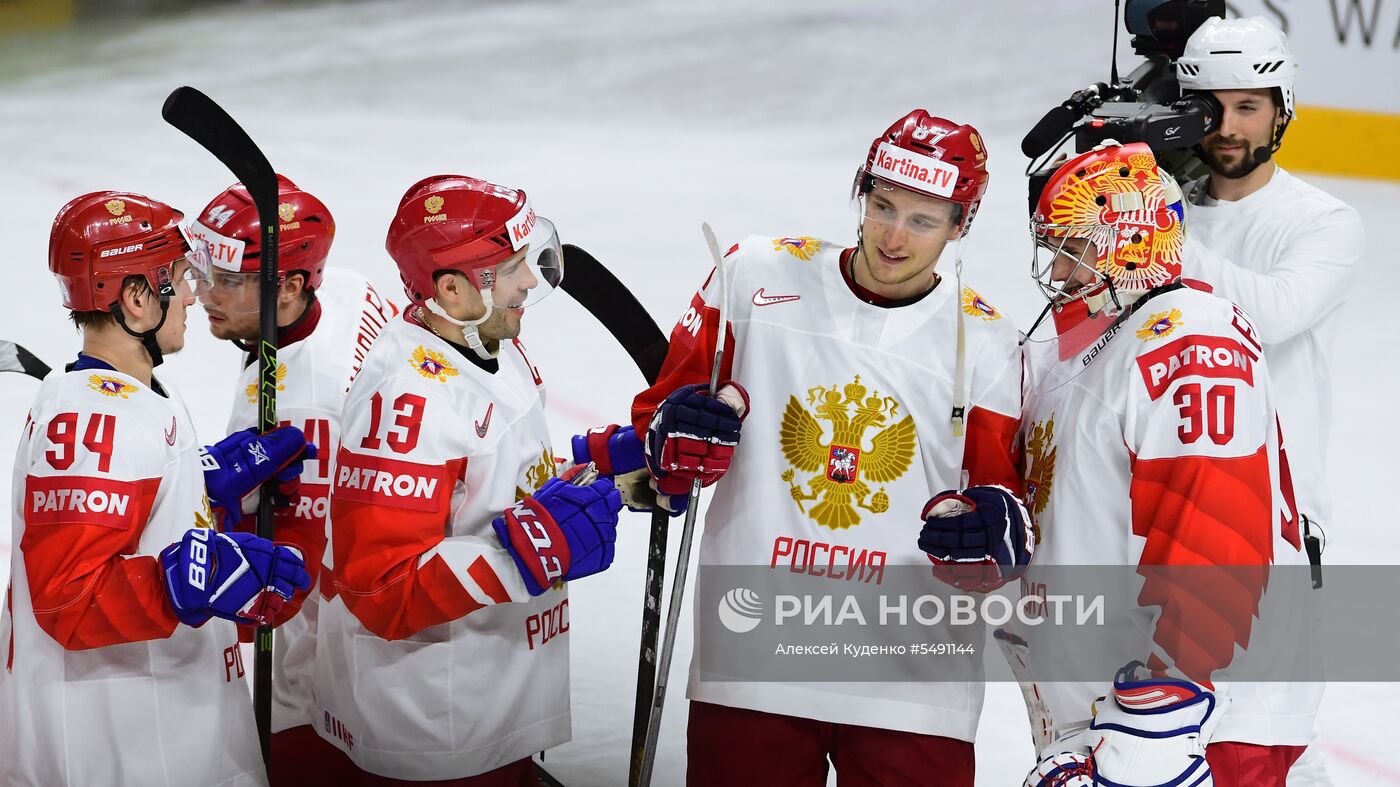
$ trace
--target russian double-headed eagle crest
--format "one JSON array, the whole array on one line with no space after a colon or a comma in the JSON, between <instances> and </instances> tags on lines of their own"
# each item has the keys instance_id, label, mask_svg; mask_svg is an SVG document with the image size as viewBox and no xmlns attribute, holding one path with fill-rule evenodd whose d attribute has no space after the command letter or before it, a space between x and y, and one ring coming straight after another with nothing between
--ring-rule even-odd
<instances>
[{"instance_id":1,"label":"russian double-headed eagle crest","mask_svg":"<svg viewBox=\"0 0 1400 787\"><path fill-rule=\"evenodd\" d=\"M808 236L793 236L774 239L773 244L774 250L784 250L803 261L810 261L821 248L821 240Z\"/></svg>"},{"instance_id":2,"label":"russian double-headed eagle crest","mask_svg":"<svg viewBox=\"0 0 1400 787\"><path fill-rule=\"evenodd\" d=\"M1136 333L1137 338L1144 340L1151 340L1165 337L1171 334L1183 321L1183 315L1179 309L1174 308L1169 310L1152 314Z\"/></svg>"},{"instance_id":3,"label":"russian double-headed eagle crest","mask_svg":"<svg viewBox=\"0 0 1400 787\"><path fill-rule=\"evenodd\" d=\"M1002 319L999 311L985 300L980 294L968 287L963 287L961 295L961 305L964 313L970 316L978 317L990 321Z\"/></svg>"},{"instance_id":4,"label":"russian double-headed eagle crest","mask_svg":"<svg viewBox=\"0 0 1400 787\"><path fill-rule=\"evenodd\" d=\"M894 422L902 406L892 397L880 397L878 390L868 394L858 375L846 386L816 386L807 391L808 410L795 396L790 396L781 423L780 441L783 454L792 466L781 474L798 508L820 525L836 530L847 529L861 523L860 508L879 515L889 509L889 498L883 485L902 477L912 465L917 435L911 415ZM798 471L817 474L801 484L794 482ZM866 432L872 427L880 428L867 442ZM870 484L882 484L873 493ZM806 501L818 501L808 510Z\"/></svg>"},{"instance_id":5,"label":"russian double-headed eagle crest","mask_svg":"<svg viewBox=\"0 0 1400 787\"><path fill-rule=\"evenodd\" d=\"M106 396L127 399L131 393L135 392L138 388L114 377L94 374L88 378L88 387Z\"/></svg>"},{"instance_id":6,"label":"russian double-headed eagle crest","mask_svg":"<svg viewBox=\"0 0 1400 787\"><path fill-rule=\"evenodd\" d=\"M526 487L516 486L515 497L517 503L543 486L546 481L558 475L557 470L557 465L554 459L552 449L542 445L538 460L525 471L525 477Z\"/></svg>"},{"instance_id":7,"label":"russian double-headed eagle crest","mask_svg":"<svg viewBox=\"0 0 1400 787\"><path fill-rule=\"evenodd\" d=\"M447 377L458 376L458 370L451 365L443 354L419 345L414 351L410 359L410 364L424 377L446 383Z\"/></svg>"},{"instance_id":8,"label":"russian double-headed eagle crest","mask_svg":"<svg viewBox=\"0 0 1400 787\"><path fill-rule=\"evenodd\" d=\"M1039 544L1041 540L1040 526L1036 521L1048 505L1048 500L1051 493L1057 450L1053 443L1053 415L1049 419L1032 427L1027 440L1027 470L1025 480L1026 504L1032 515L1035 542Z\"/></svg>"}]
</instances>

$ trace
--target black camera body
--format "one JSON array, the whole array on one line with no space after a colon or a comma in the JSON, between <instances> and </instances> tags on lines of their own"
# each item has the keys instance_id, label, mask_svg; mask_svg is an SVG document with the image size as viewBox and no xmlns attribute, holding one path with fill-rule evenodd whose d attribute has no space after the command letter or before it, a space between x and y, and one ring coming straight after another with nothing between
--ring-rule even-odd
<instances>
[{"instance_id":1,"label":"black camera body","mask_svg":"<svg viewBox=\"0 0 1400 787\"><path fill-rule=\"evenodd\" d=\"M1124 25L1132 35L1132 50L1146 59L1124 79L1092 85L1071 95L1064 103L1050 110L1022 140L1022 152L1032 160L1061 145L1072 133L1076 152L1084 152L1110 138L1121 143L1145 142L1167 170L1183 183L1206 172L1193 148L1217 127L1223 110L1210 93L1182 94L1177 81L1173 62L1183 54L1188 37L1209 18L1225 16L1225 0L1127 0L1124 9ZM1030 204L1032 212L1053 166L1030 174Z\"/></svg>"}]
</instances>

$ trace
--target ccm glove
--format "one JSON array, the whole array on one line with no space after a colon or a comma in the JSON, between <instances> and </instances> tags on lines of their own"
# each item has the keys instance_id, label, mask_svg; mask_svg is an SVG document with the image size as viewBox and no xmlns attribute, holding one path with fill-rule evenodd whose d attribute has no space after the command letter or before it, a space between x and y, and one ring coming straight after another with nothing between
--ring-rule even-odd
<instances>
[{"instance_id":1,"label":"ccm glove","mask_svg":"<svg viewBox=\"0 0 1400 787\"><path fill-rule=\"evenodd\" d=\"M226 521L236 521L242 516L242 499L270 478L277 477L279 506L294 505L298 497L303 462L317 457L316 445L306 441L303 432L295 426L285 425L260 435L253 428L236 432L214 444L200 448L200 459L211 504L223 510Z\"/></svg>"},{"instance_id":2,"label":"ccm glove","mask_svg":"<svg viewBox=\"0 0 1400 787\"><path fill-rule=\"evenodd\" d=\"M624 505L632 511L650 511L659 506L673 516L683 512L688 502L688 495L673 495L660 494L647 466L644 443L632 425L620 426L615 424L588 430L586 434L576 435L571 439L574 465L585 465L593 461L599 474L611 477Z\"/></svg>"},{"instance_id":3,"label":"ccm glove","mask_svg":"<svg viewBox=\"0 0 1400 787\"><path fill-rule=\"evenodd\" d=\"M557 581L577 579L604 571L612 563L621 499L610 478L604 476L585 484L572 484L570 478L585 479L586 465L572 469L562 477L550 479L532 495L526 497L494 520L492 524L502 544L511 555L531 596L541 595Z\"/></svg>"},{"instance_id":4,"label":"ccm glove","mask_svg":"<svg viewBox=\"0 0 1400 787\"><path fill-rule=\"evenodd\" d=\"M280 545L248 533L221 533L205 528L188 530L182 539L163 550L160 556L167 592L179 620L186 625L199 627L211 617L219 617L239 623L265 625L271 622L279 609L299 590L306 591L311 585L300 550Z\"/></svg>"},{"instance_id":5,"label":"ccm glove","mask_svg":"<svg viewBox=\"0 0 1400 787\"><path fill-rule=\"evenodd\" d=\"M734 381L722 383L717 395L710 394L708 385L688 385L677 389L662 402L654 414L648 430L646 449L646 460L659 492L668 495L688 495L692 482L698 479L704 487L711 485L726 473L738 442L742 421L748 411L749 401L746 391Z\"/></svg>"},{"instance_id":6,"label":"ccm glove","mask_svg":"<svg viewBox=\"0 0 1400 787\"><path fill-rule=\"evenodd\" d=\"M961 493L951 490L936 495L925 506L922 513L924 521L918 543L934 565L934 574L942 581L963 590L982 592L993 590L1018 577L1030 562L1034 552L1034 536L1028 512L1014 494L999 485L969 487Z\"/></svg>"}]
</instances>

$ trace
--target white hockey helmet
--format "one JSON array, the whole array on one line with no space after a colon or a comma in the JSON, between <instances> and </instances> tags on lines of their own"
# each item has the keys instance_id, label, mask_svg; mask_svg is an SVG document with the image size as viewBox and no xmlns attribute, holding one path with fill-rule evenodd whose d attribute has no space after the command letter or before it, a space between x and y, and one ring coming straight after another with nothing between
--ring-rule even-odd
<instances>
[{"instance_id":1,"label":"white hockey helmet","mask_svg":"<svg viewBox=\"0 0 1400 787\"><path fill-rule=\"evenodd\" d=\"M1183 55L1176 61L1178 83L1183 90L1217 90L1263 88L1278 88L1281 92L1285 118L1291 121L1295 116L1294 82L1298 69L1298 62L1289 50L1286 35L1268 20L1258 16L1235 19L1210 18L1189 37Z\"/></svg>"}]
</instances>

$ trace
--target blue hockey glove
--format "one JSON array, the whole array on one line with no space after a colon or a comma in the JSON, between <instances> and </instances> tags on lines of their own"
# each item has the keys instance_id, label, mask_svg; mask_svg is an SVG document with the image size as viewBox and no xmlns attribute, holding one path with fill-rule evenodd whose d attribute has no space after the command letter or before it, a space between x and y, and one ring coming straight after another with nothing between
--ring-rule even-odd
<instances>
[{"instance_id":1,"label":"blue hockey glove","mask_svg":"<svg viewBox=\"0 0 1400 787\"><path fill-rule=\"evenodd\" d=\"M657 491L655 481L647 467L644 444L632 425L620 426L615 424L588 430L586 434L572 437L573 462L577 465L595 464L600 475L611 476L625 506L634 511L649 511L659 506L673 516L685 511L688 495L664 495Z\"/></svg>"},{"instance_id":2,"label":"blue hockey glove","mask_svg":"<svg viewBox=\"0 0 1400 787\"><path fill-rule=\"evenodd\" d=\"M198 628L212 616L243 623L264 625L270 623L282 605L298 591L310 589L310 579L300 552L292 547L282 546L248 533L221 533L205 528L189 530L181 540L170 545L160 555L168 594L179 621Z\"/></svg>"},{"instance_id":3,"label":"blue hockey glove","mask_svg":"<svg viewBox=\"0 0 1400 787\"><path fill-rule=\"evenodd\" d=\"M505 549L511 554L531 595L541 595L557 581L573 580L603 571L612 564L621 499L609 477L598 477L589 484L576 485L567 480L571 473L584 473L587 468L580 465L559 478L553 478L493 521L492 525ZM576 476L580 481L587 476Z\"/></svg>"},{"instance_id":4,"label":"blue hockey glove","mask_svg":"<svg viewBox=\"0 0 1400 787\"><path fill-rule=\"evenodd\" d=\"M951 490L940 493L927 503L922 514L925 523L918 539L919 547L928 554L938 579L963 590L986 592L995 589L1022 574L1034 554L1034 535L1029 514L1016 496L1003 486L972 486L961 493Z\"/></svg>"},{"instance_id":5,"label":"blue hockey glove","mask_svg":"<svg viewBox=\"0 0 1400 787\"><path fill-rule=\"evenodd\" d=\"M303 461L317 457L315 445L307 442L300 428L287 424L260 435L252 428L234 433L213 445L201 447L200 459L211 504L224 512L226 521L236 521L242 517L242 499L274 475L278 481L278 505L295 504L299 488Z\"/></svg>"}]
</instances>

